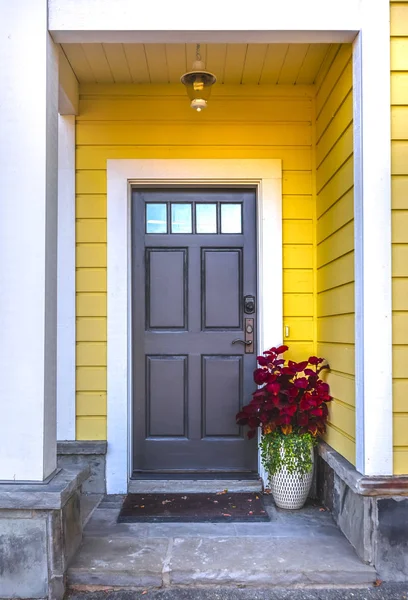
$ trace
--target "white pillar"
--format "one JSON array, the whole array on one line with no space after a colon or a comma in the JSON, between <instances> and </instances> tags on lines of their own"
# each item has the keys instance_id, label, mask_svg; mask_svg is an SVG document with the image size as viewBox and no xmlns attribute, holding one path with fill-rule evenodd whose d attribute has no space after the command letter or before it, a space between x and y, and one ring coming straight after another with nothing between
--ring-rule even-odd
<instances>
[{"instance_id":1,"label":"white pillar","mask_svg":"<svg viewBox=\"0 0 408 600\"><path fill-rule=\"evenodd\" d=\"M391 172L389 4L388 0L362 0L362 30L353 44L354 144L355 257L355 314L356 386L356 469L366 475L391 475L393 471L392 337L391 268Z\"/></svg>"},{"instance_id":2,"label":"white pillar","mask_svg":"<svg viewBox=\"0 0 408 600\"><path fill-rule=\"evenodd\" d=\"M0 100L0 407L0 480L19 480L42 481L56 469L56 336L57 314L57 220L58 52L47 31L47 0L20 0L2 3L0 27L0 69L1 77Z\"/></svg>"},{"instance_id":3,"label":"white pillar","mask_svg":"<svg viewBox=\"0 0 408 600\"><path fill-rule=\"evenodd\" d=\"M59 124L58 129L58 333L57 356L57 440L75 440L75 378L76 360L75 317L76 313L75 298L75 116L71 115L64 116L60 115L58 119Z\"/></svg>"}]
</instances>

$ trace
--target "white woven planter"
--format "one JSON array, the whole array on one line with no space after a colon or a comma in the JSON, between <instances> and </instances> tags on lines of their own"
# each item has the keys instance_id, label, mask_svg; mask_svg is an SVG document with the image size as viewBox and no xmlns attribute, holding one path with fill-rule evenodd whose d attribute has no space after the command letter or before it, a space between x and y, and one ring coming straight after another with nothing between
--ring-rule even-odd
<instances>
[{"instance_id":1,"label":"white woven planter","mask_svg":"<svg viewBox=\"0 0 408 600\"><path fill-rule=\"evenodd\" d=\"M314 463L314 452L311 448L312 462L312 468L310 472L304 475L297 473L290 474L285 467L281 469L274 475L270 476L271 491L277 507L285 509L293 510L302 508L306 501L312 484ZM280 452L284 452L283 447Z\"/></svg>"}]
</instances>

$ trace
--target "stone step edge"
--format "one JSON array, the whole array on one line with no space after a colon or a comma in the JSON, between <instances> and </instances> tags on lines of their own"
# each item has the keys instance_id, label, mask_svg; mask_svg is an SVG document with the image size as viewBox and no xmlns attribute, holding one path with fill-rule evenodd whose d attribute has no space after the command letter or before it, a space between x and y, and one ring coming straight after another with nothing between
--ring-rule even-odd
<instances>
[{"instance_id":1,"label":"stone step edge","mask_svg":"<svg viewBox=\"0 0 408 600\"><path fill-rule=\"evenodd\" d=\"M263 486L261 480L213 480L131 480L128 485L128 493L216 493L225 490L234 493L262 492Z\"/></svg>"},{"instance_id":2,"label":"stone step edge","mask_svg":"<svg viewBox=\"0 0 408 600\"><path fill-rule=\"evenodd\" d=\"M373 568L362 571L330 571L318 572L284 571L271 574L262 573L257 574L251 573L248 578L235 575L234 580L223 577L216 577L212 578L199 576L178 571L174 572L170 571L163 578L159 574L145 573L139 573L133 577L126 573L122 577L117 573L110 577L103 573L76 572L68 571L67 584L69 590L78 590L86 586L86 591L96 591L103 588L115 590L124 589L128 590L135 589L147 589L167 587L177 588L182 586L189 587L198 586L212 588L219 586L232 587L259 587L282 588L294 588L299 586L312 588L343 587L365 587L372 586L376 578L376 574Z\"/></svg>"}]
</instances>

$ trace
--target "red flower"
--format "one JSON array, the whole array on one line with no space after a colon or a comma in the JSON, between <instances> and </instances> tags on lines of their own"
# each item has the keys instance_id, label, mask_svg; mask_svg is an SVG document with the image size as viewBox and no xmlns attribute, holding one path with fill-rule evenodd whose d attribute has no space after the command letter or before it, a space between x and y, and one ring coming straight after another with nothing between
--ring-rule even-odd
<instances>
[{"instance_id":1,"label":"red flower","mask_svg":"<svg viewBox=\"0 0 408 600\"><path fill-rule=\"evenodd\" d=\"M308 368L304 370L305 375L311 376L315 376L316 375L315 370L314 372L313 370Z\"/></svg>"},{"instance_id":2,"label":"red flower","mask_svg":"<svg viewBox=\"0 0 408 600\"><path fill-rule=\"evenodd\" d=\"M270 375L268 370L264 368L256 368L254 372L254 380L256 384L261 385L267 382L268 380Z\"/></svg>"},{"instance_id":3,"label":"red flower","mask_svg":"<svg viewBox=\"0 0 408 600\"><path fill-rule=\"evenodd\" d=\"M266 386L266 390L270 393L276 396L279 392L281 388L281 385L277 382L273 382L275 383L271 383Z\"/></svg>"},{"instance_id":4,"label":"red flower","mask_svg":"<svg viewBox=\"0 0 408 600\"><path fill-rule=\"evenodd\" d=\"M294 404L290 404L281 408L281 415L290 415L290 416L294 415L297 411L297 406Z\"/></svg>"},{"instance_id":5,"label":"red flower","mask_svg":"<svg viewBox=\"0 0 408 600\"><path fill-rule=\"evenodd\" d=\"M252 438L256 433L256 429L260 427L265 436L278 428L283 433L287 434L291 432L302 434L309 432L313 435L321 435L326 429L325 424L328 417L327 403L332 400L328 384L320 379L319 374L322 369L329 368L322 359L312 355L308 361L297 362L293 361L286 361L278 356L288 350L287 346L282 345L268 350L258 357L259 368L254 371L254 382L261 387L253 392L251 401L243 407L236 417L238 425L249 425L248 437ZM315 370L308 368L308 364L317 366Z\"/></svg>"},{"instance_id":6,"label":"red flower","mask_svg":"<svg viewBox=\"0 0 408 600\"><path fill-rule=\"evenodd\" d=\"M308 387L309 383L306 377L301 377L303 378L299 378L294 381L294 386L298 388L305 389Z\"/></svg>"},{"instance_id":7,"label":"red flower","mask_svg":"<svg viewBox=\"0 0 408 600\"><path fill-rule=\"evenodd\" d=\"M270 358L269 358L262 356L258 356L257 359L259 365L263 367L265 367L271 362Z\"/></svg>"}]
</instances>

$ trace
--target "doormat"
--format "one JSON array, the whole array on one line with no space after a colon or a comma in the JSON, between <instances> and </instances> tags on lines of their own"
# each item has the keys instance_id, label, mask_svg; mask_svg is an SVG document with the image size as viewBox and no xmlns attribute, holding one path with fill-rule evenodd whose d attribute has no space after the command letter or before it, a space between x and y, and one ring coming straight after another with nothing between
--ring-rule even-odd
<instances>
[{"instance_id":1,"label":"doormat","mask_svg":"<svg viewBox=\"0 0 408 600\"><path fill-rule=\"evenodd\" d=\"M125 499L118 518L118 522L126 523L141 522L199 522L208 523L231 522L262 522L270 520L264 504L262 495L258 493L230 493L226 490L213 494L198 493L184 494L129 494Z\"/></svg>"}]
</instances>

